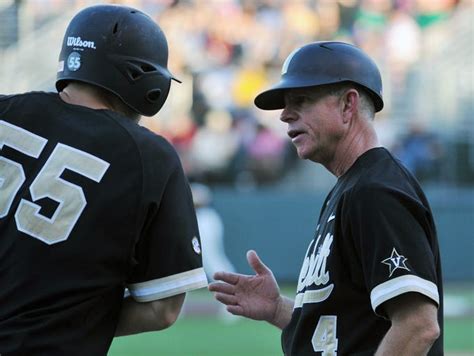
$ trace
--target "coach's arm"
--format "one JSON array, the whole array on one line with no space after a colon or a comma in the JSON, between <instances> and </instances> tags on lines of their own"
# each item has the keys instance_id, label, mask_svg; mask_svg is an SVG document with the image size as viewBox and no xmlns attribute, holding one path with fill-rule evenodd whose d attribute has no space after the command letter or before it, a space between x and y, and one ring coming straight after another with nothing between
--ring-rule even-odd
<instances>
[{"instance_id":1,"label":"coach's arm","mask_svg":"<svg viewBox=\"0 0 474 356\"><path fill-rule=\"evenodd\" d=\"M151 331L158 331L170 327L177 319L185 299L185 293L174 296L149 302L137 302L131 297L124 298L118 325L114 336L122 336Z\"/></svg>"},{"instance_id":2,"label":"coach's arm","mask_svg":"<svg viewBox=\"0 0 474 356\"><path fill-rule=\"evenodd\" d=\"M429 299L421 294L412 292L401 295L384 303L383 307L390 320L392 325L382 341L375 355L382 355L386 356L393 355L426 355L435 341L440 335L440 330L437 318L437 306Z\"/></svg>"}]
</instances>

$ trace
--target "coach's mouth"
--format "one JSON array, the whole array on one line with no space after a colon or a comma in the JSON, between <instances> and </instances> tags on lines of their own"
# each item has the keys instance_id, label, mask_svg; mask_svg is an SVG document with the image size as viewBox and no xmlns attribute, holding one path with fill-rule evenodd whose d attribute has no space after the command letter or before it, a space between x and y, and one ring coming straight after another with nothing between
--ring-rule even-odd
<instances>
[{"instance_id":1,"label":"coach's mouth","mask_svg":"<svg viewBox=\"0 0 474 356\"><path fill-rule=\"evenodd\" d=\"M304 133L304 131L300 130L289 130L287 133L287 134L292 140L296 138L298 136Z\"/></svg>"}]
</instances>

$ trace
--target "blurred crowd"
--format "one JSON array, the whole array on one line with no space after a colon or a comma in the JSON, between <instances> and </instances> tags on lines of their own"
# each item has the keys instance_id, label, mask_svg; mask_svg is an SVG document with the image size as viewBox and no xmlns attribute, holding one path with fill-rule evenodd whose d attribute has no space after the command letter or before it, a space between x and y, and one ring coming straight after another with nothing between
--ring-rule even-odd
<instances>
[{"instance_id":1,"label":"blurred crowd","mask_svg":"<svg viewBox=\"0 0 474 356\"><path fill-rule=\"evenodd\" d=\"M299 0L183 1L163 1L160 9L156 9L156 1L136 1L145 11L154 14L169 38L172 71L192 83L190 101L182 100L173 109L169 119L148 121L144 124L167 137L177 147L190 178L210 183L265 184L276 182L297 163L296 155L284 131L286 127L277 120L279 112L266 113L254 109L253 102L256 93L278 79L283 61L293 49L308 42L318 40L344 40L358 45L375 58L384 74L387 95L396 96L403 95L406 76L419 57L422 31L447 19L458 4L456 0L338 0ZM394 148L401 158L423 179L429 179L438 172L435 167L443 151L436 149L419 152L413 149L422 146L410 144L409 139L413 133L408 127ZM383 116L390 115L390 105L386 106ZM419 126L418 133L425 129Z\"/></svg>"},{"instance_id":2,"label":"blurred crowd","mask_svg":"<svg viewBox=\"0 0 474 356\"><path fill-rule=\"evenodd\" d=\"M360 46L375 59L383 74L387 105L380 120L390 116L394 110L391 98L402 95L410 69L419 60L423 33L426 29L448 20L453 12L466 1L459 0L115 0L105 2L125 4L140 8L155 18L166 33L170 49L170 69L184 84L173 84L169 101L158 115L158 119L144 119L142 124L170 140L177 148L188 176L193 180L214 184L243 184L252 186L277 182L298 162L290 141L286 138L285 127L278 120L279 112L263 112L255 109L253 103L254 95L278 79L283 61L292 50L305 43L318 40L344 40ZM425 127L406 127L406 131L393 133L386 143L414 170L423 168L419 178L428 179L437 173L435 165L441 158L443 152L433 135L428 132L421 134ZM38 26L48 18L74 3L78 8L95 2L86 0L36 0L27 2ZM430 149L419 150L428 140ZM391 135L381 133L382 138Z\"/></svg>"}]
</instances>

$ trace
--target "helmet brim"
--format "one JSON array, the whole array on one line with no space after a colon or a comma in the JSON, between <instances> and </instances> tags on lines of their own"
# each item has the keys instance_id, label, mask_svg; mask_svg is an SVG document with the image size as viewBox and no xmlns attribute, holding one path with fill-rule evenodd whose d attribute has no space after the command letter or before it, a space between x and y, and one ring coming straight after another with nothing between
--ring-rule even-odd
<instances>
[{"instance_id":1,"label":"helmet brim","mask_svg":"<svg viewBox=\"0 0 474 356\"><path fill-rule=\"evenodd\" d=\"M285 105L284 95L286 90L293 89L315 87L323 85L338 83L342 82L345 80L335 81L328 80L326 81L320 81L320 83L316 85L314 83L314 79L309 79L305 81L298 78L293 79L291 78L286 78L267 90L264 91L256 96L253 103L260 109L265 110L277 110L284 109ZM384 105L383 101L378 94L374 92L370 89L362 85L361 86L365 88L372 99L374 104L375 112L379 112L383 109ZM349 79L347 82L351 82Z\"/></svg>"},{"instance_id":2,"label":"helmet brim","mask_svg":"<svg viewBox=\"0 0 474 356\"><path fill-rule=\"evenodd\" d=\"M314 87L315 85L313 79L309 79L307 82L303 81L299 78L285 78L275 85L269 89L257 95L254 100L254 104L259 108L263 110L277 110L285 108L284 94L286 90L291 89L310 87ZM330 84L328 83L321 83L324 84Z\"/></svg>"}]
</instances>

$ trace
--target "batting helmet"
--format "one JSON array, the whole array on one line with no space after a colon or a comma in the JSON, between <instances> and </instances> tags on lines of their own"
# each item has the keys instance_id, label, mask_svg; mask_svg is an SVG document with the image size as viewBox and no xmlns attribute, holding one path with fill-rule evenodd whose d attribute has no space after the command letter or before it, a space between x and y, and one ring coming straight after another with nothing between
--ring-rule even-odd
<instances>
[{"instance_id":1,"label":"batting helmet","mask_svg":"<svg viewBox=\"0 0 474 356\"><path fill-rule=\"evenodd\" d=\"M381 75L374 61L358 48L352 45L341 42L314 42L297 49L288 56L283 65L280 82L269 89L259 94L255 99L255 105L264 110L273 110L285 108L284 97L285 90L345 82L353 82L365 88L373 101L376 113L383 108Z\"/></svg>"},{"instance_id":2,"label":"batting helmet","mask_svg":"<svg viewBox=\"0 0 474 356\"><path fill-rule=\"evenodd\" d=\"M89 7L79 12L71 21L65 34L59 59L59 65L56 84L57 91L61 91L69 81L80 81L101 87L116 95L133 110L142 115L151 116L157 113L163 105L168 95L172 79L178 81L167 68L168 54L168 46L164 33L155 21L141 11L129 7L113 5L98 5Z\"/></svg>"}]
</instances>

